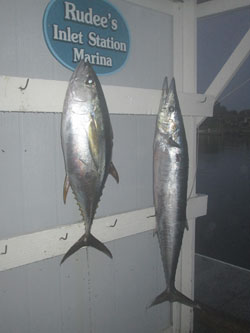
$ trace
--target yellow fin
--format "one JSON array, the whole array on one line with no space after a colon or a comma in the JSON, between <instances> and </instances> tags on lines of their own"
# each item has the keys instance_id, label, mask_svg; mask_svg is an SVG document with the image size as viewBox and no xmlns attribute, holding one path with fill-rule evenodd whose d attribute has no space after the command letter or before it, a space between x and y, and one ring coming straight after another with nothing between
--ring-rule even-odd
<instances>
[{"instance_id":1,"label":"yellow fin","mask_svg":"<svg viewBox=\"0 0 250 333\"><path fill-rule=\"evenodd\" d=\"M119 183L119 175L113 163L111 161L110 163L109 174L111 174L113 176L117 183Z\"/></svg>"},{"instance_id":2,"label":"yellow fin","mask_svg":"<svg viewBox=\"0 0 250 333\"><path fill-rule=\"evenodd\" d=\"M99 153L98 136L98 132L95 120L92 118L89 127L89 137L88 135L89 142L89 146L90 152L96 168L98 171L98 159Z\"/></svg>"},{"instance_id":3,"label":"yellow fin","mask_svg":"<svg viewBox=\"0 0 250 333\"><path fill-rule=\"evenodd\" d=\"M70 184L69 185L69 180L67 175L66 173L65 177L63 189L63 198L64 204L66 203L66 199Z\"/></svg>"}]
</instances>

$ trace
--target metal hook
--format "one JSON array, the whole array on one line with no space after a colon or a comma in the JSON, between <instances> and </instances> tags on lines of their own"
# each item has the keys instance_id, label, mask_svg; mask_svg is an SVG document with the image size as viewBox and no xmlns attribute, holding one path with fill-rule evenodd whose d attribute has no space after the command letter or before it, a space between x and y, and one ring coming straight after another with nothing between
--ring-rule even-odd
<instances>
[{"instance_id":1,"label":"metal hook","mask_svg":"<svg viewBox=\"0 0 250 333\"><path fill-rule=\"evenodd\" d=\"M26 89L28 85L29 81L29 77L26 81L26 83L24 87L19 86L21 87L18 88L22 91Z\"/></svg>"},{"instance_id":2,"label":"metal hook","mask_svg":"<svg viewBox=\"0 0 250 333\"><path fill-rule=\"evenodd\" d=\"M151 218L156 217L156 214L148 216L147 217L147 218Z\"/></svg>"},{"instance_id":3,"label":"metal hook","mask_svg":"<svg viewBox=\"0 0 250 333\"><path fill-rule=\"evenodd\" d=\"M67 232L65 236L66 237L60 237L59 241L60 240L67 240L68 234Z\"/></svg>"},{"instance_id":4,"label":"metal hook","mask_svg":"<svg viewBox=\"0 0 250 333\"><path fill-rule=\"evenodd\" d=\"M201 103L205 103L207 99L207 96L204 97L206 98L202 101L198 101Z\"/></svg>"},{"instance_id":5,"label":"metal hook","mask_svg":"<svg viewBox=\"0 0 250 333\"><path fill-rule=\"evenodd\" d=\"M118 220L116 219L113 225L108 226L110 227L115 227L117 223Z\"/></svg>"},{"instance_id":6,"label":"metal hook","mask_svg":"<svg viewBox=\"0 0 250 333\"><path fill-rule=\"evenodd\" d=\"M2 255L6 255L7 253L8 246L6 245L5 244L5 248L4 252L1 252L0 254Z\"/></svg>"}]
</instances>

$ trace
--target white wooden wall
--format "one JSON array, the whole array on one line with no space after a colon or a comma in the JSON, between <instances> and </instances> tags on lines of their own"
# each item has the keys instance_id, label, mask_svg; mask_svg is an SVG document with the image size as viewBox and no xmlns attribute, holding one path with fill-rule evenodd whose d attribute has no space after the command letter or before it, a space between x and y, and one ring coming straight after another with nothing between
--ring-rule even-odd
<instances>
[{"instance_id":1,"label":"white wooden wall","mask_svg":"<svg viewBox=\"0 0 250 333\"><path fill-rule=\"evenodd\" d=\"M211 116L214 102L219 93L249 53L249 32L245 37L241 44L224 68L204 95L197 94L196 79L196 19L201 16L250 4L248 0L242 0L237 2L227 1L212 1L196 6L195 0L187 0L183 3L159 0L155 1L133 0L132 2L162 12L172 15L174 20L174 73L188 140L190 160L189 191L193 191L188 204L188 219L190 230L184 235L183 249L179 263L177 281L177 287L190 297L193 297L194 254L195 234L195 218L206 213L207 201L207 196L196 194L194 185L196 168L196 129L205 116ZM72 225L62 226L16 237L1 239L0 244L0 272L63 254L78 237L82 230L82 225L76 222ZM29 79L25 77L19 77L1 76L0 81L0 110L11 112L61 112L67 83L68 82L36 79ZM130 87L104 85L103 87L110 113L122 115L153 115L157 114L160 95L160 90L134 88ZM152 213L153 207L107 217L97 220L94 225L95 233L102 241L109 241L125 237L153 229L154 219L145 218ZM170 330L174 332L190 332L192 328L192 310L176 303L173 308L173 324ZM119 222L116 227L110 228L116 218ZM61 239L67 235L67 240ZM25 90L19 89L26 86ZM229 71L229 75L224 76Z\"/></svg>"},{"instance_id":2,"label":"white wooden wall","mask_svg":"<svg viewBox=\"0 0 250 333\"><path fill-rule=\"evenodd\" d=\"M78 239L83 230L82 222L71 225L64 226L20 236L1 240L0 247L2 253L8 252L0 256L0 270L2 271L61 255ZM10 112L57 112L61 112L63 99L66 91L67 82L62 82L30 79L25 91L18 88L25 85L27 78L1 77L0 82L0 91L2 92L0 108ZM95 235L105 242L125 237L153 229L155 223L154 218L149 219L146 217L153 214L153 207L147 209L110 216L95 221L93 228ZM115 113L117 100L119 100L119 106L126 105L119 108L119 114L153 115L157 113L161 91L155 90L104 86L104 91L111 115ZM196 217L206 214L207 199L206 195L197 195L194 190L188 203L188 215L190 231L186 234L183 247L177 284L184 293L192 297L193 289L192 275L193 271L192 255L194 242L194 221ZM204 96L179 92L180 103L182 107L190 150L191 162L195 152L195 145L196 139L193 135L196 131L196 119L200 119L203 113L211 109L214 101L212 97L208 96L204 104ZM190 311L187 307L181 311L180 305L175 305L174 320L175 331L179 330L180 324L183 328L192 325L192 316L184 311ZM195 171L191 166L191 174L189 180L189 192L194 182ZM114 228L109 227L117 218L118 222ZM47 105L48 101L53 101L53 105ZM120 104L121 100L129 102ZM62 240L67 234L67 240Z\"/></svg>"}]
</instances>

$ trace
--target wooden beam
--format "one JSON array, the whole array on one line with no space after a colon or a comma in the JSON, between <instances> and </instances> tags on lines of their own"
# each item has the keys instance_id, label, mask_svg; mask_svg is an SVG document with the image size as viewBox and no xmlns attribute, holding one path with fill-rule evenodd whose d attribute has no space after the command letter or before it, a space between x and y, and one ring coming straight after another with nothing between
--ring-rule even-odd
<instances>
[{"instance_id":1,"label":"wooden beam","mask_svg":"<svg viewBox=\"0 0 250 333\"><path fill-rule=\"evenodd\" d=\"M2 240L0 240L0 271L3 271L35 262L64 254L80 237L84 232L84 224L81 222L73 224L24 235ZM155 218L147 218L154 214L154 207L144 209L120 214L112 216L97 219L94 221L92 231L95 236L103 242L107 242L139 233L155 229ZM191 197L188 203L187 215L189 219L206 214L207 196L205 195ZM113 226L116 219L117 223ZM60 260L59 258L58 265Z\"/></svg>"},{"instance_id":2,"label":"wooden beam","mask_svg":"<svg viewBox=\"0 0 250 333\"><path fill-rule=\"evenodd\" d=\"M62 112L63 106L63 102L67 88L68 82L62 81L35 79L30 79L18 77L12 77L2 76L0 79L0 111L17 112ZM103 85L103 89L109 110L110 114L134 114L153 115L157 114L161 95L161 90L153 89L146 89ZM181 107L184 115L209 116L210 105L213 104L213 97L196 94L178 92Z\"/></svg>"},{"instance_id":3,"label":"wooden beam","mask_svg":"<svg viewBox=\"0 0 250 333\"><path fill-rule=\"evenodd\" d=\"M250 0L212 0L199 4L197 7L197 17L199 18L217 14L222 13L226 11L238 9L248 6L250 6Z\"/></svg>"},{"instance_id":4,"label":"wooden beam","mask_svg":"<svg viewBox=\"0 0 250 333\"><path fill-rule=\"evenodd\" d=\"M232 79L235 74L236 74L240 67L249 55L250 53L250 28L236 48L228 59L215 78L206 91L205 94L214 96L216 100L217 99Z\"/></svg>"},{"instance_id":5,"label":"wooden beam","mask_svg":"<svg viewBox=\"0 0 250 333\"><path fill-rule=\"evenodd\" d=\"M174 6L173 41L174 76L175 76L182 114L191 113L192 104L182 104L180 91L184 94L189 94L195 96L197 91L197 77L196 73L197 61L197 39L196 28L197 23L196 10L197 6L195 0L184 0L184 3L176 2ZM192 299L193 296L194 282L193 280L194 270L194 255L195 233L195 219L193 219L188 232L184 234L181 254L179 260L176 277L176 288ZM189 179L195 181L196 163L196 115L192 117L184 117L187 138L189 150ZM193 325L193 314L191 309L176 302L173 305L173 332L191 332ZM201 102L196 104L202 109ZM208 114L212 111L209 109ZM206 98L203 99L206 103ZM195 107L195 102L192 106Z\"/></svg>"}]
</instances>

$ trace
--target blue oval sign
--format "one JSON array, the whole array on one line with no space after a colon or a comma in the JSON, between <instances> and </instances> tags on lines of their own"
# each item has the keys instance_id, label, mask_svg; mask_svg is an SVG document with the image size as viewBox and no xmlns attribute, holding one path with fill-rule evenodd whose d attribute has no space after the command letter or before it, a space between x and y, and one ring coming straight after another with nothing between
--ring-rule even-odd
<instances>
[{"instance_id":1,"label":"blue oval sign","mask_svg":"<svg viewBox=\"0 0 250 333\"><path fill-rule=\"evenodd\" d=\"M74 0L70 1L56 0L51 0L46 9L44 14L43 23L44 38L50 51L58 61L69 69L74 70L79 61L83 59L91 63L98 74L103 74L112 72L120 68L125 62L127 58L129 50L129 34L127 26L121 14L110 4L105 1L99 0Z\"/></svg>"}]
</instances>

